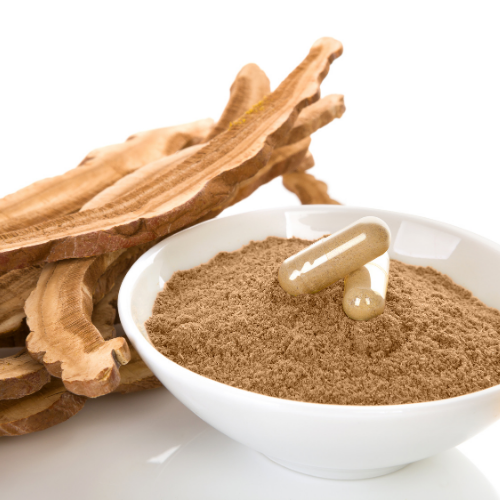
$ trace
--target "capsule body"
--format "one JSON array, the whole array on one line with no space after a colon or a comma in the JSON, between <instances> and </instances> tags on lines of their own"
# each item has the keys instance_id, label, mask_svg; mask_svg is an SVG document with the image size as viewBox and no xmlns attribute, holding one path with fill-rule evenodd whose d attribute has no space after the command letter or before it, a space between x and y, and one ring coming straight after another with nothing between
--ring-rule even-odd
<instances>
[{"instance_id":1,"label":"capsule body","mask_svg":"<svg viewBox=\"0 0 500 500\"><path fill-rule=\"evenodd\" d=\"M385 306L385 302L388 283L390 260L387 252L346 276L344 280L344 287L343 308L346 315L355 320L362 321L369 320L383 313Z\"/></svg>"},{"instance_id":2,"label":"capsule body","mask_svg":"<svg viewBox=\"0 0 500 500\"><path fill-rule=\"evenodd\" d=\"M378 218L369 216L362 218L340 231L320 240L285 260L278 271L278 279L281 286L285 291L294 296L309 293L315 293L320 291L381 255L388 250L390 243L390 231L386 223Z\"/></svg>"}]
</instances>

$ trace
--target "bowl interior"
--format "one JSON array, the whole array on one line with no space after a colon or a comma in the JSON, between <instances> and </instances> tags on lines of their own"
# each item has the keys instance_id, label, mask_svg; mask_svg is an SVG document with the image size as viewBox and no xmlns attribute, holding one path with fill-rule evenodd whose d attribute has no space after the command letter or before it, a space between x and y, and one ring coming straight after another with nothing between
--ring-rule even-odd
<instances>
[{"instance_id":1,"label":"bowl interior","mask_svg":"<svg viewBox=\"0 0 500 500\"><path fill-rule=\"evenodd\" d=\"M290 237L294 236L307 239L314 239L326 234L334 232L362 217L372 215L382 218L391 227L392 239L389 252L391 257L410 264L432 267L448 275L457 283L465 287L486 304L500 309L500 246L475 234L446 224L415 216L386 211L353 207L312 206L256 211L209 221L183 231L161 242L140 258L128 274L123 288L131 287L130 310L133 321L142 334L147 338L144 323L152 313L152 308L157 294L175 271L189 269L209 260L221 251L234 251L253 240L262 240L269 236Z\"/></svg>"}]
</instances>

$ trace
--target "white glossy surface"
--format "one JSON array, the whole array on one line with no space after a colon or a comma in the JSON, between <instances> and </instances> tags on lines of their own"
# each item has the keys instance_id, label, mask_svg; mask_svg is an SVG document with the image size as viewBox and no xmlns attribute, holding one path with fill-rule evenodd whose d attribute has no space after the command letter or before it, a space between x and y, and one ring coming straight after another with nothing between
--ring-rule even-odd
<instances>
[{"instance_id":1,"label":"white glossy surface","mask_svg":"<svg viewBox=\"0 0 500 500\"><path fill-rule=\"evenodd\" d=\"M218 252L235 250L252 239L263 239L270 235L304 237L304 228L310 233L333 232L366 215L374 215L387 221L399 249L405 248L412 237L411 227L419 227L425 257L407 255L391 246L390 256L412 264L430 265L449 275L458 283L468 288L488 305L500 307L500 292L496 286L500 278L500 246L471 233L448 225L413 216L377 210L349 207L314 206L308 209L303 207L255 212L210 221L177 234L154 247L133 266L123 283L119 299L120 316L126 332L143 358L153 371L177 398L204 420L237 441L295 469L320 476L346 478L372 476L389 468L417 461L456 446L500 418L500 385L477 393L447 400L409 405L376 407L358 407L310 404L276 399L236 389L207 379L182 368L164 357L149 344L139 330L151 313L151 308L157 293L175 270L186 269L207 261ZM450 248L449 241L454 241L454 248L445 260L443 248ZM284 216L296 212L296 217Z\"/></svg>"},{"instance_id":2,"label":"white glossy surface","mask_svg":"<svg viewBox=\"0 0 500 500\"><path fill-rule=\"evenodd\" d=\"M498 475L494 461L489 478L473 463L478 457L472 453L467 454L455 449L416 463L387 476L359 481L338 481L321 479L294 472L275 464L260 454L228 438L199 419L165 389L151 391L124 396L114 395L89 401L79 414L62 424L42 432L15 438L1 438L0 443L0 497L9 500L41 499L72 500L201 500L332 500L497 500L499 496L491 482ZM482 440L499 442L500 424L482 434ZM500 458L499 451L492 458Z\"/></svg>"}]
</instances>

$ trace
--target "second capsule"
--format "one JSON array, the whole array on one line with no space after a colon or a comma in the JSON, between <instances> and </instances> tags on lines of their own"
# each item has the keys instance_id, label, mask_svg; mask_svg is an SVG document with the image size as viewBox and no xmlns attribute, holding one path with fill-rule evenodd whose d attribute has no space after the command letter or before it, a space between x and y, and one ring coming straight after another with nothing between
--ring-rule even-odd
<instances>
[{"instance_id":1,"label":"second capsule","mask_svg":"<svg viewBox=\"0 0 500 500\"><path fill-rule=\"evenodd\" d=\"M360 219L340 231L320 240L285 260L278 271L278 279L281 286L285 291L294 296L303 294L319 292L387 251L390 244L390 230L386 223L377 217L369 216Z\"/></svg>"}]
</instances>

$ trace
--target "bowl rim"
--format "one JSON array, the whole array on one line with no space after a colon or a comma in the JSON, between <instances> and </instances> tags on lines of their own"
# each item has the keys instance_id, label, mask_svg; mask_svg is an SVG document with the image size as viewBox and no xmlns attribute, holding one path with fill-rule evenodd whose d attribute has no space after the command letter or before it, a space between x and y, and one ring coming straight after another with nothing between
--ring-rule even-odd
<instances>
[{"instance_id":1,"label":"bowl rim","mask_svg":"<svg viewBox=\"0 0 500 500\"><path fill-rule=\"evenodd\" d=\"M323 210L346 212L365 211L373 212L375 216L386 214L409 217L415 221L427 223L463 236L473 239L486 246L495 250L500 254L500 244L473 232L448 223L425 217L408 213L361 206L351 206L318 204L316 205L298 205L267 208L248 211L207 220L179 231L165 238L142 255L132 266L127 273L120 288L118 299L118 309L121 321L128 338L134 344L138 341L148 354L165 364L185 379L191 379L195 382L211 386L216 390L225 392L266 404L278 404L285 407L299 409L303 411L312 410L319 410L361 414L372 413L399 413L417 410L425 411L443 406L466 404L478 399L500 393L500 384L474 392L448 398L430 401L389 405L347 405L307 402L274 397L231 386L206 377L181 366L162 354L140 331L132 316L130 305L131 296L135 283L148 266L153 257L169 244L170 239L191 231L196 231L200 226L231 218L237 218L250 214L292 211L313 212Z\"/></svg>"}]
</instances>

